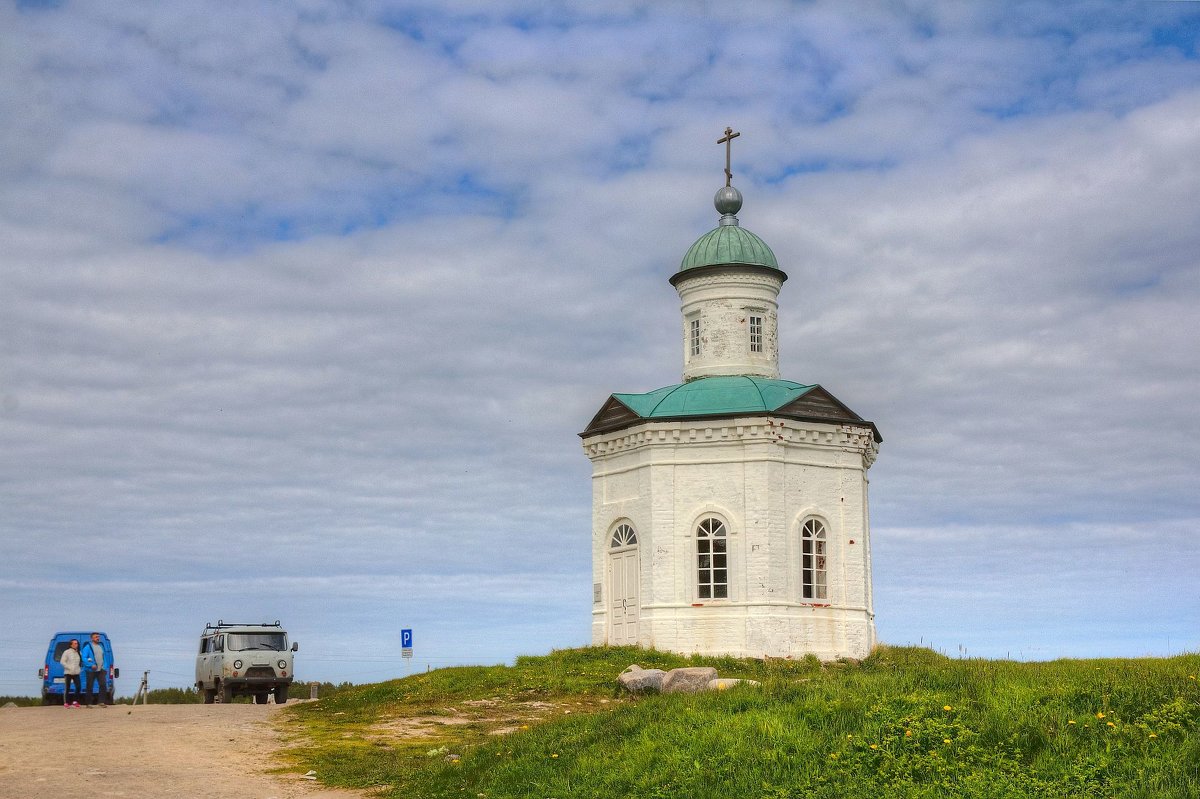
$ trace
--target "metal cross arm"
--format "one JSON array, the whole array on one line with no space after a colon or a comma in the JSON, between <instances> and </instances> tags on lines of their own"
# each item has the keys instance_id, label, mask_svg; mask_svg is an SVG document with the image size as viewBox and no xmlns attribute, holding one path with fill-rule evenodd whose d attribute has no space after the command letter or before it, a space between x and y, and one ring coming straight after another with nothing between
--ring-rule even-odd
<instances>
[{"instance_id":1,"label":"metal cross arm","mask_svg":"<svg viewBox=\"0 0 1200 799\"><path fill-rule=\"evenodd\" d=\"M732 173L731 170L731 145L732 139L741 135L740 132L734 132L729 126L725 130L725 135L717 141L718 145L722 143L726 144L726 163L725 168L726 180L726 187L731 186Z\"/></svg>"}]
</instances>

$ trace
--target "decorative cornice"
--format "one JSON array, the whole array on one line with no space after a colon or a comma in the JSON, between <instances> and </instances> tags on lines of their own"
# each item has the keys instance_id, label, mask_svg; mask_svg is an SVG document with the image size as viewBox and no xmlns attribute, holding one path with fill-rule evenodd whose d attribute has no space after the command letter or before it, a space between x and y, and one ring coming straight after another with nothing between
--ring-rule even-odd
<instances>
[{"instance_id":1,"label":"decorative cornice","mask_svg":"<svg viewBox=\"0 0 1200 799\"><path fill-rule=\"evenodd\" d=\"M782 446L826 447L859 452L864 457L864 468L869 468L874 462L879 450L872 429L862 425L809 423L767 415L737 419L701 420L692 422L672 421L659 422L649 421L611 433L601 433L584 439L583 446L588 457L592 460L621 452L660 445L708 444L725 441L773 443Z\"/></svg>"},{"instance_id":2,"label":"decorative cornice","mask_svg":"<svg viewBox=\"0 0 1200 799\"><path fill-rule=\"evenodd\" d=\"M777 293L786 278L786 274L779 270L758 266L744 266L720 265L716 266L694 268L677 274L670 280L676 289L691 288L736 283L758 285L772 287Z\"/></svg>"},{"instance_id":3,"label":"decorative cornice","mask_svg":"<svg viewBox=\"0 0 1200 799\"><path fill-rule=\"evenodd\" d=\"M869 470L876 460L879 452L879 443L872 438L869 445L864 451L863 455L864 459L864 468Z\"/></svg>"}]
</instances>

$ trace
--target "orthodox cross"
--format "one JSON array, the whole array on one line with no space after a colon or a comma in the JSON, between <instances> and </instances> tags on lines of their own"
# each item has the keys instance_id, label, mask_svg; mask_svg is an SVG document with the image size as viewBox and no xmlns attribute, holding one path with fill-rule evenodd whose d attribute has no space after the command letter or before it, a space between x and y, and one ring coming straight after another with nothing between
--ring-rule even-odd
<instances>
[{"instance_id":1,"label":"orthodox cross","mask_svg":"<svg viewBox=\"0 0 1200 799\"><path fill-rule=\"evenodd\" d=\"M733 132L732 128L728 127L725 130L725 136L717 141L718 144L722 143L726 143L726 161L725 172L727 181L726 184L727 187L731 186L732 173L730 168L731 150L731 145L732 139L741 135L740 132Z\"/></svg>"}]
</instances>

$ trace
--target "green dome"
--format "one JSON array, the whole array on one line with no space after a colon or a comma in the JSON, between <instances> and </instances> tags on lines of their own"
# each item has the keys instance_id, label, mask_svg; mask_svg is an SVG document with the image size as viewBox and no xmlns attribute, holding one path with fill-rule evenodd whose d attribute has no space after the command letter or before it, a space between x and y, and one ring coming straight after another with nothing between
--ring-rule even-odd
<instances>
[{"instance_id":1,"label":"green dome","mask_svg":"<svg viewBox=\"0 0 1200 799\"><path fill-rule=\"evenodd\" d=\"M755 265L778 269L778 263L771 249L760 237L735 224L722 224L697 240L689 249L683 259L680 268L681 272L693 268L716 265L733 264Z\"/></svg>"},{"instance_id":2,"label":"green dome","mask_svg":"<svg viewBox=\"0 0 1200 799\"><path fill-rule=\"evenodd\" d=\"M799 384L791 381L745 376L714 376L665 387L645 394L614 394L613 396L643 418L665 418L771 412L783 406L812 390L816 386Z\"/></svg>"}]
</instances>

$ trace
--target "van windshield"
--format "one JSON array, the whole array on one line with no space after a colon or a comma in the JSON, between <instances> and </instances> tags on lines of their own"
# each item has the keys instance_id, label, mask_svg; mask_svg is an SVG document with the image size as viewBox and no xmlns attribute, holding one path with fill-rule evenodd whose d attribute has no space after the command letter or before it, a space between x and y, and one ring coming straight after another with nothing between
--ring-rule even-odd
<instances>
[{"instance_id":1,"label":"van windshield","mask_svg":"<svg viewBox=\"0 0 1200 799\"><path fill-rule=\"evenodd\" d=\"M277 632L256 632L252 633L226 633L226 650L233 651L260 650L286 651L286 634Z\"/></svg>"},{"instance_id":2,"label":"van windshield","mask_svg":"<svg viewBox=\"0 0 1200 799\"><path fill-rule=\"evenodd\" d=\"M53 660L56 662L60 662L63 654L70 646L70 639L60 640L55 643L53 654ZM79 651L82 651L83 646L90 642L86 639L80 642L82 643Z\"/></svg>"}]
</instances>

